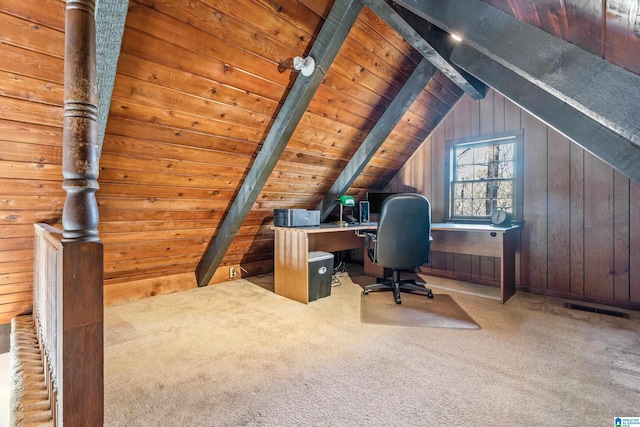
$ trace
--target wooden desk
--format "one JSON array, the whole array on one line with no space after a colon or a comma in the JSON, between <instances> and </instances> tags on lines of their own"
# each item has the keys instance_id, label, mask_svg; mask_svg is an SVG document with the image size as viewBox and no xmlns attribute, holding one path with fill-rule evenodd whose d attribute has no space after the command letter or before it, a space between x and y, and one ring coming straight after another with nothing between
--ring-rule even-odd
<instances>
[{"instance_id":1,"label":"wooden desk","mask_svg":"<svg viewBox=\"0 0 640 427\"><path fill-rule=\"evenodd\" d=\"M490 225L456 224L448 223L433 223L431 231L432 237L431 250L455 253L490 256L500 258L501 274L500 280L501 294L501 301L503 305L509 298L515 294L515 255L520 234L520 226L502 227L497 227Z\"/></svg>"},{"instance_id":2,"label":"wooden desk","mask_svg":"<svg viewBox=\"0 0 640 427\"><path fill-rule=\"evenodd\" d=\"M343 228L332 224L323 224L316 227L302 227L298 228L274 227L274 293L308 304L308 255L310 251L322 251L331 252L364 247L362 239L356 235L356 231L375 230L377 225L351 225ZM488 225L467 225L443 223L432 223L431 230L432 236L431 249L446 252L492 256L501 258L501 300L504 304L515 292L515 255L519 232L519 226L505 227L496 227ZM375 270L365 254L365 274L376 277Z\"/></svg>"},{"instance_id":3,"label":"wooden desk","mask_svg":"<svg viewBox=\"0 0 640 427\"><path fill-rule=\"evenodd\" d=\"M349 249L364 248L363 239L356 235L356 231L376 229L376 226L364 225L342 227L332 224L323 224L316 227L302 227L298 228L274 227L275 232L274 241L274 289L275 293L303 303L308 303L308 255L310 251L321 251L332 252Z\"/></svg>"}]
</instances>

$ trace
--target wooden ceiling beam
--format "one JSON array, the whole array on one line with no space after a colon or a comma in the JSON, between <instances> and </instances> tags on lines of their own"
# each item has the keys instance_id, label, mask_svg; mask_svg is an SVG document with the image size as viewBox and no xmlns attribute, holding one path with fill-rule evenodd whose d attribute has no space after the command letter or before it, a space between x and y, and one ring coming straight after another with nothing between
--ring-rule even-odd
<instances>
[{"instance_id":1,"label":"wooden ceiling beam","mask_svg":"<svg viewBox=\"0 0 640 427\"><path fill-rule=\"evenodd\" d=\"M462 45L455 49L452 58L457 61L460 65L484 80L505 96L572 140L633 180L640 183L640 150L632 142L609 129L582 112L548 92L542 90L530 81L469 46Z\"/></svg>"},{"instance_id":2,"label":"wooden ceiling beam","mask_svg":"<svg viewBox=\"0 0 640 427\"><path fill-rule=\"evenodd\" d=\"M434 0L393 0L400 6L447 31L459 33L464 41L452 50L451 61L497 90L631 179L640 183L640 123L637 118L640 107L640 77L578 47L517 19L479 0L452 0L445 2Z\"/></svg>"},{"instance_id":3,"label":"wooden ceiling beam","mask_svg":"<svg viewBox=\"0 0 640 427\"><path fill-rule=\"evenodd\" d=\"M97 142L99 159L101 153L110 109L110 105L121 47L129 1L125 0L96 0L95 13L96 37L96 54L98 105L98 135Z\"/></svg>"},{"instance_id":4,"label":"wooden ceiling beam","mask_svg":"<svg viewBox=\"0 0 640 427\"><path fill-rule=\"evenodd\" d=\"M485 85L477 79L462 72L447 59L389 5L383 0L362 0L363 3L373 11L417 50L420 54L434 65L453 82L465 92L474 99L479 100L485 97L486 89Z\"/></svg>"},{"instance_id":5,"label":"wooden ceiling beam","mask_svg":"<svg viewBox=\"0 0 640 427\"><path fill-rule=\"evenodd\" d=\"M321 219L324 221L334 208L336 204L336 199L348 189L359 175L407 111L423 90L437 70L431 62L424 58L419 64L367 136L327 193L317 209L321 211Z\"/></svg>"},{"instance_id":6,"label":"wooden ceiling beam","mask_svg":"<svg viewBox=\"0 0 640 427\"><path fill-rule=\"evenodd\" d=\"M253 206L308 106L324 78L324 72L328 71L363 7L359 0L336 0L309 54L316 61L316 71L309 77L299 74L289 94L285 100L259 152L238 193L197 268L196 275L198 286L202 287L208 284L233 241L239 229Z\"/></svg>"}]
</instances>

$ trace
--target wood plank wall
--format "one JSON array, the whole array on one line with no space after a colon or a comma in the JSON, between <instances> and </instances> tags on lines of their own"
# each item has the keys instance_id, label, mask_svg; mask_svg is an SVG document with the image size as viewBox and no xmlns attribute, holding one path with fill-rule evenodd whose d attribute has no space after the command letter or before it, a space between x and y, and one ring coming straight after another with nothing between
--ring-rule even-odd
<instances>
[{"instance_id":1,"label":"wood plank wall","mask_svg":"<svg viewBox=\"0 0 640 427\"><path fill-rule=\"evenodd\" d=\"M105 250L105 300L111 302L195 287L195 267L234 198L296 74L288 70L279 73L278 64L309 51L334 1L330 0L285 0L275 3L264 0L170 0L131 0L101 157L99 182L100 234ZM61 161L65 1L61 0L0 0L0 193L4 196L0 208L0 323L6 323L16 314L30 310L33 269L33 223L41 222L59 227L63 200ZM241 265L249 275L273 270L273 233L269 230L274 208L315 208L417 64L421 56L366 7L357 21L324 80L250 214L239 231L213 281L227 280L229 267ZM382 188L459 98L461 91L440 73L428 85L349 192L362 198L367 190Z\"/></svg>"},{"instance_id":2,"label":"wood plank wall","mask_svg":"<svg viewBox=\"0 0 640 427\"><path fill-rule=\"evenodd\" d=\"M34 223L43 222L61 228L61 215L65 194L61 187L62 177L61 167L63 108L64 27L65 3L58 0L35 1L3 1L0 8L0 111L0 192L2 199L0 206L0 323L7 323L15 314L31 310L33 282L34 236Z\"/></svg>"},{"instance_id":3,"label":"wood plank wall","mask_svg":"<svg viewBox=\"0 0 640 427\"><path fill-rule=\"evenodd\" d=\"M465 137L486 135L507 130L524 129L525 142L524 177L524 225L521 241L518 281L519 288L546 294L602 303L623 307L640 308L640 185L631 181L497 92L490 90L484 100L475 101L465 95L398 173L389 185L386 191L418 191L431 200L433 221L442 221L444 217L444 141ZM434 252L429 272L497 286L499 282L499 259L485 257Z\"/></svg>"},{"instance_id":4,"label":"wood plank wall","mask_svg":"<svg viewBox=\"0 0 640 427\"><path fill-rule=\"evenodd\" d=\"M195 267L229 207L296 74L278 71L278 63L308 52L334 1L330 0L285 0L275 3L265 0L131 0L103 149L99 182L100 234L105 246L105 300L110 301L141 297L195 286ZM402 167L400 185L424 191L434 204L435 213L442 209L443 187L431 184L444 176L442 160L445 139L525 127L529 157L540 156L545 168L527 167L528 232L523 236L522 287L616 301L638 301L637 271L628 267L640 254L637 236L639 189L495 93L479 103L463 98L455 113L438 126L461 95L461 90L438 72L348 192L361 200L368 190L381 190ZM0 191L3 197L0 207L0 324L30 308L33 276L33 223L41 222L59 227L63 200L61 161L65 1L61 0L0 0ZM273 270L273 234L269 230L274 208L315 208L419 61L420 55L371 11L365 7L321 86L215 276L215 282L227 279L229 266L243 265L249 275ZM497 269L494 259L435 254L434 266L444 272L454 264L456 273L495 284ZM425 139L429 150L421 150L404 165ZM578 39L582 30L571 27L570 36ZM590 242L611 239L601 249ZM602 205L599 191L608 195Z\"/></svg>"},{"instance_id":5,"label":"wood plank wall","mask_svg":"<svg viewBox=\"0 0 640 427\"><path fill-rule=\"evenodd\" d=\"M515 0L481 0L519 19L580 47L585 50L616 64L636 74L640 73L640 38L636 35L640 19L637 9L638 3L633 0L622 1L616 0L545 1Z\"/></svg>"},{"instance_id":6,"label":"wood plank wall","mask_svg":"<svg viewBox=\"0 0 640 427\"><path fill-rule=\"evenodd\" d=\"M226 2L217 0L177 1L136 0L130 3L101 162L99 202L101 213L101 237L105 244L105 293L108 297L117 286L119 295L146 296L156 288L149 288L141 294L134 283L127 289L125 283L193 271L231 204L296 74L278 72L278 64L308 51L329 10L331 2L286 1L277 9L270 2L245 0ZM275 208L301 208L314 209L419 61L419 55L371 11L364 9L330 69L322 84L220 266L214 281L228 280L229 266L241 265L246 276L273 271L273 232L269 230ZM441 74L407 113L351 192L357 195L384 184L421 143L462 92Z\"/></svg>"}]
</instances>

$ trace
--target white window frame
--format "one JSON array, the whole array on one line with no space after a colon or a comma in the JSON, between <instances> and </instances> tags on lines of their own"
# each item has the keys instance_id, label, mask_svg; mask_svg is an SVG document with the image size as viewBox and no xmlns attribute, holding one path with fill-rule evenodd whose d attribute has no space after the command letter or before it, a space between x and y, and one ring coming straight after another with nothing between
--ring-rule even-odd
<instances>
[{"instance_id":1,"label":"white window frame","mask_svg":"<svg viewBox=\"0 0 640 427\"><path fill-rule=\"evenodd\" d=\"M451 140L445 142L445 200L444 221L464 222L471 223L475 222L486 223L490 222L491 213L484 215L471 215L463 216L454 214L455 198L454 185L457 181L455 176L456 166L456 160L453 154L454 149L462 147L477 147L503 143L513 141L514 145L514 176L512 180L512 200L510 208L513 220L522 221L523 193L523 164L524 142L524 130L519 130ZM505 179L496 178L497 182Z\"/></svg>"}]
</instances>

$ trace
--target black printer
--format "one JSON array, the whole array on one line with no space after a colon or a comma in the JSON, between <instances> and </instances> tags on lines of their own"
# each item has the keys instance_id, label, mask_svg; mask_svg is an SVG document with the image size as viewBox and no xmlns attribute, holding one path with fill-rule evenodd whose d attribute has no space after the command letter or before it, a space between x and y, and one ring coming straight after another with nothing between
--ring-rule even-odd
<instances>
[{"instance_id":1,"label":"black printer","mask_svg":"<svg viewBox=\"0 0 640 427\"><path fill-rule=\"evenodd\" d=\"M315 226L320 224L320 210L292 209L274 209L274 225L282 227L292 227Z\"/></svg>"}]
</instances>

